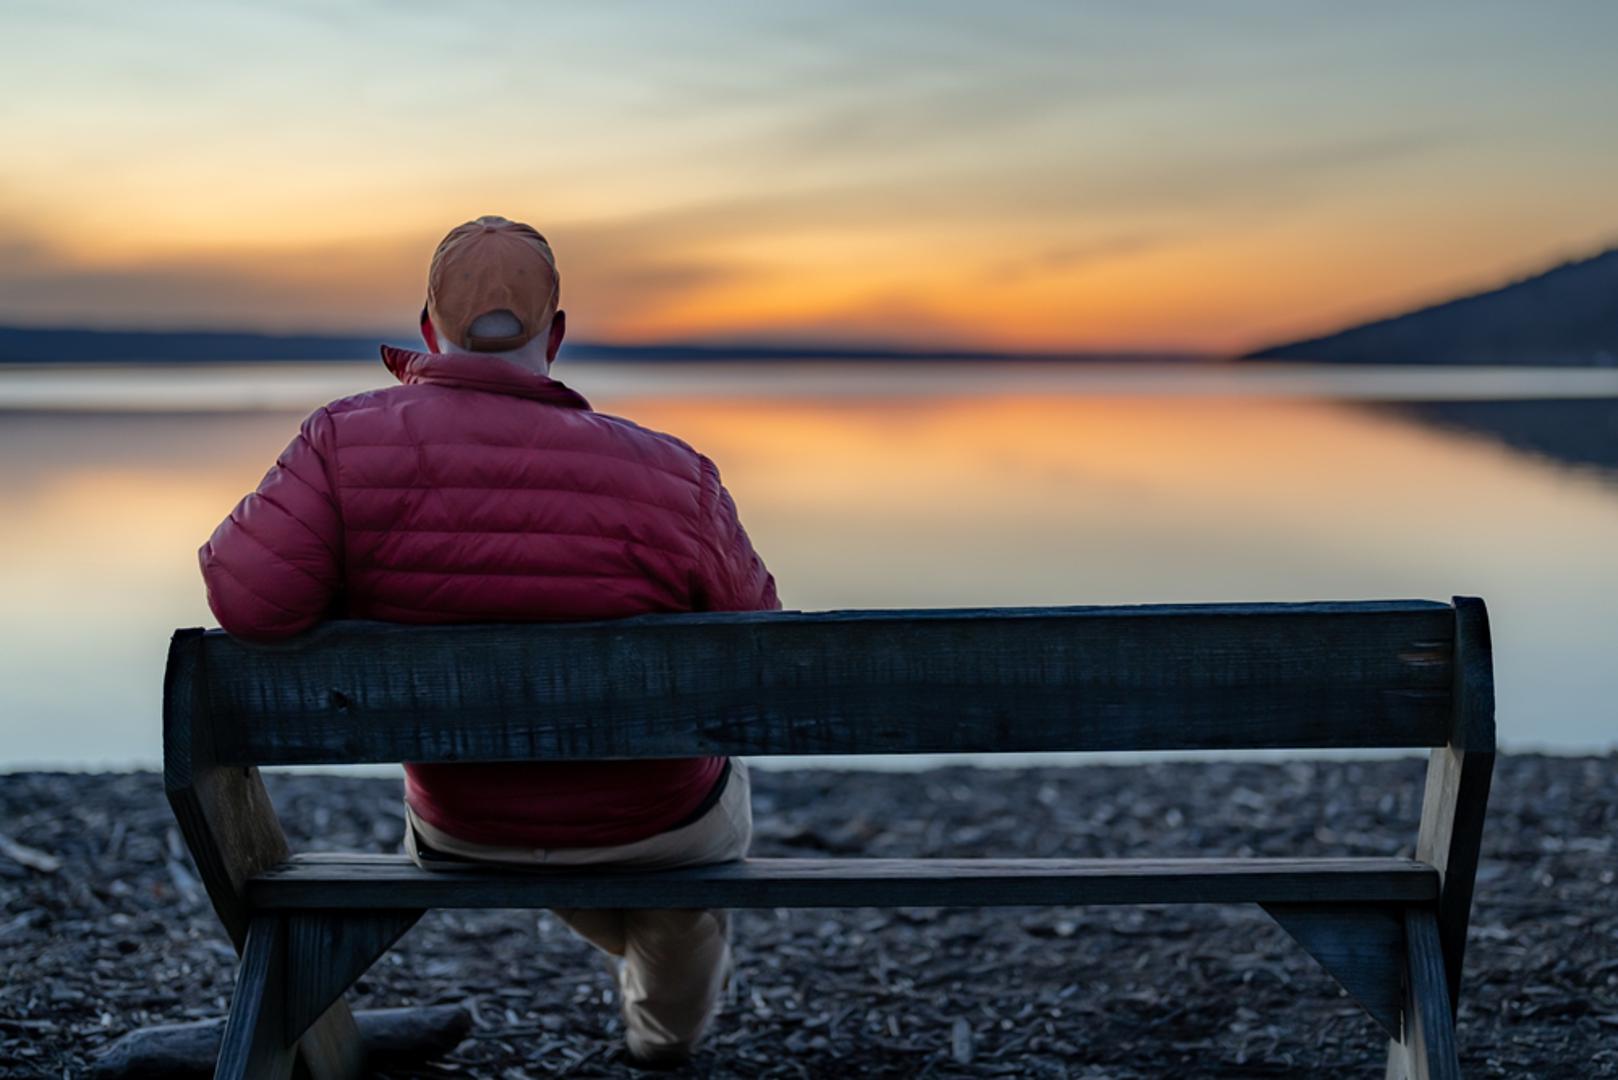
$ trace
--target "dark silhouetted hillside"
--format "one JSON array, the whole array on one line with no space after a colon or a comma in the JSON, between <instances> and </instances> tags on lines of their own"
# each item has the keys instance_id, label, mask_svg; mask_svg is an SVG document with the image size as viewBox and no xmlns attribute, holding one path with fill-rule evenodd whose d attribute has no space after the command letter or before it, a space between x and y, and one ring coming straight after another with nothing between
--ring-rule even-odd
<instances>
[{"instance_id":1,"label":"dark silhouetted hillside","mask_svg":"<svg viewBox=\"0 0 1618 1080\"><path fill-rule=\"evenodd\" d=\"M0 326L0 363L207 363L253 361L334 361L377 360L379 341L420 349L420 341L361 335L284 335L227 331L107 330ZM669 362L876 361L927 361L1109 362L1128 361L1191 362L1209 359L1201 354L1162 352L1103 352L1043 353L910 349L854 344L820 346L647 344L642 346L571 341L563 346L563 357L569 361Z\"/></svg>"},{"instance_id":2,"label":"dark silhouetted hillside","mask_svg":"<svg viewBox=\"0 0 1618 1080\"><path fill-rule=\"evenodd\" d=\"M256 360L352 360L377 358L379 339L375 337L324 335L282 335L228 331L162 331L16 327L0 327L0 362L47 363L127 362L206 362Z\"/></svg>"},{"instance_id":3,"label":"dark silhouetted hillside","mask_svg":"<svg viewBox=\"0 0 1618 1080\"><path fill-rule=\"evenodd\" d=\"M1407 364L1618 365L1618 251L1617 247L1589 259L1566 263L1546 272L1494 289L1319 337L1270 347L1248 354L1246 359Z\"/></svg>"}]
</instances>

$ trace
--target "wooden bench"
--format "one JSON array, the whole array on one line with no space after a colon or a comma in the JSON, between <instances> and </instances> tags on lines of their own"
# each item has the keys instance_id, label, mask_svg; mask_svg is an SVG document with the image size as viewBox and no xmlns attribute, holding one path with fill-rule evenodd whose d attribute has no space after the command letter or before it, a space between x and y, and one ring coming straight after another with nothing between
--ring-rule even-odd
<instances>
[{"instance_id":1,"label":"wooden bench","mask_svg":"<svg viewBox=\"0 0 1618 1080\"><path fill-rule=\"evenodd\" d=\"M607 623L452 627L333 623L284 645L253 646L215 631L179 630L172 642L165 686L166 791L217 912L242 957L216 1075L288 1076L298 1055L318 1080L361 1073L355 1023L340 995L430 907L800 907L1260 903L1388 1033L1390 1076L1458 1076L1453 1022L1494 747L1492 674L1487 616L1481 600L1458 597L1452 606L1427 601L652 616ZM661 873L476 871L433 875L398 855L292 855L255 767L326 764L936 752L1321 749L1431 747L1416 858L1002 859L769 859Z\"/></svg>"}]
</instances>

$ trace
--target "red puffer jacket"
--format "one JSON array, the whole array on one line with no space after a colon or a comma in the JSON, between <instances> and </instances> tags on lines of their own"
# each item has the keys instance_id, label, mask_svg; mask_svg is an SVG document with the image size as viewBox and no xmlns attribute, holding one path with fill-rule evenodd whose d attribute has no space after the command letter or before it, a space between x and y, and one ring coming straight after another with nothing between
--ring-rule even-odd
<instances>
[{"instance_id":1,"label":"red puffer jacket","mask_svg":"<svg viewBox=\"0 0 1618 1080\"><path fill-rule=\"evenodd\" d=\"M653 612L778 609L774 581L752 547L713 463L679 440L591 410L586 400L560 383L493 357L423 354L384 346L383 360L404 385L344 398L314 412L253 493L245 497L199 552L210 605L224 630L249 639L294 636L330 616L421 623L604 619ZM407 798L416 814L446 833L474 843L550 847L619 844L643 838L682 822L703 807L725 766L722 758L669 761L482 765L407 765Z\"/></svg>"}]
</instances>

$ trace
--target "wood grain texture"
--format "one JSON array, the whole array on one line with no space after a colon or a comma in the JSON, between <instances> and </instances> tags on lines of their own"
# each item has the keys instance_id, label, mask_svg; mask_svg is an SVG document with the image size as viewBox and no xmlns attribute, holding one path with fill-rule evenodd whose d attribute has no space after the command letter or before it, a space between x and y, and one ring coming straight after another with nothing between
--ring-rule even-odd
<instances>
[{"instance_id":1,"label":"wood grain texture","mask_svg":"<svg viewBox=\"0 0 1618 1080\"><path fill-rule=\"evenodd\" d=\"M179 631L172 640L164 687L164 770L166 795L214 908L238 953L243 954L253 913L246 896L246 883L253 874L284 861L291 852L257 768L219 765L205 717L202 635L195 631ZM312 1026L299 1045L302 1062L313 1080L349 1080L363 1072L363 1048L347 1004L338 1001Z\"/></svg>"},{"instance_id":2,"label":"wood grain texture","mask_svg":"<svg viewBox=\"0 0 1618 1080\"><path fill-rule=\"evenodd\" d=\"M215 1072L216 1080L289 1080L296 1057L296 1045L284 1038L285 960L285 927L283 918L271 915L253 917L247 934Z\"/></svg>"},{"instance_id":3,"label":"wood grain texture","mask_svg":"<svg viewBox=\"0 0 1618 1080\"><path fill-rule=\"evenodd\" d=\"M1402 910L1392 905L1292 904L1266 903L1263 908L1359 1003L1392 1039L1400 1037L1405 957L1404 919Z\"/></svg>"},{"instance_id":4,"label":"wood grain texture","mask_svg":"<svg viewBox=\"0 0 1618 1080\"><path fill-rule=\"evenodd\" d=\"M1448 745L1430 753L1416 857L1438 868L1442 883L1437 919L1452 1009L1458 1007L1466 941L1495 756L1495 726L1491 639L1486 608L1479 598L1457 597L1452 733Z\"/></svg>"},{"instance_id":5,"label":"wood grain texture","mask_svg":"<svg viewBox=\"0 0 1618 1080\"><path fill-rule=\"evenodd\" d=\"M127 1033L96 1056L84 1076L89 1080L157 1080L210 1075L215 1069L222 1043L224 1017L148 1027ZM380 1072L409 1071L459 1045L472 1030L471 1013L457 1004L424 1007L363 1010L354 1014L363 1042L367 1062Z\"/></svg>"},{"instance_id":6,"label":"wood grain texture","mask_svg":"<svg viewBox=\"0 0 1618 1080\"><path fill-rule=\"evenodd\" d=\"M1404 1020L1406 1068L1410 1080L1458 1080L1461 1076L1443 954L1440 943L1437 918L1431 907L1412 907L1406 910L1407 966L1405 1015Z\"/></svg>"},{"instance_id":7,"label":"wood grain texture","mask_svg":"<svg viewBox=\"0 0 1618 1080\"><path fill-rule=\"evenodd\" d=\"M999 906L1224 902L1385 902L1432 901L1438 883L1432 868L1411 860L1387 858L1295 859L756 859L712 866L653 872L598 870L575 872L475 868L442 872L420 870L404 855L307 855L261 874L250 883L250 899L261 908L534 908Z\"/></svg>"},{"instance_id":8,"label":"wood grain texture","mask_svg":"<svg viewBox=\"0 0 1618 1080\"><path fill-rule=\"evenodd\" d=\"M286 860L290 849L256 768L222 767L215 758L210 725L204 716L203 636L195 631L177 631L171 644L164 694L165 792L214 908L240 954L251 915L243 890L250 875Z\"/></svg>"},{"instance_id":9,"label":"wood grain texture","mask_svg":"<svg viewBox=\"0 0 1618 1080\"><path fill-rule=\"evenodd\" d=\"M363 913L320 911L297 912L286 917L286 980L285 1027L288 1037L299 1038L383 954L424 914L420 909L395 909Z\"/></svg>"},{"instance_id":10,"label":"wood grain texture","mask_svg":"<svg viewBox=\"0 0 1618 1080\"><path fill-rule=\"evenodd\" d=\"M286 645L252 645L213 631L205 635L207 716L218 761L236 764L269 764L637 758L701 755L1440 746L1449 739L1455 614L1446 604L1398 601L1364 603L673 615L595 623L433 627L334 622Z\"/></svg>"}]
</instances>

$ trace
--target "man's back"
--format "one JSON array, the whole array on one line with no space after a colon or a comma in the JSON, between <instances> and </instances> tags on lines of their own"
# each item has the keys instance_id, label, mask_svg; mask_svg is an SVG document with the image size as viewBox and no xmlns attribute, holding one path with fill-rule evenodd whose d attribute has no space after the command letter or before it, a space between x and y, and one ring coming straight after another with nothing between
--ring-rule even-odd
<instances>
[{"instance_id":1,"label":"man's back","mask_svg":"<svg viewBox=\"0 0 1618 1080\"><path fill-rule=\"evenodd\" d=\"M751 610L776 606L773 582L742 531L712 463L678 440L590 410L584 399L554 380L490 359L383 349L389 367L406 384L344 399L314 413L278 463L287 482L244 502L200 553L212 601L225 629L249 638L296 634L328 614L406 622L517 621L608 618L660 611Z\"/></svg>"},{"instance_id":2,"label":"man's back","mask_svg":"<svg viewBox=\"0 0 1618 1080\"><path fill-rule=\"evenodd\" d=\"M493 358L384 349L384 360L404 385L345 398L314 413L255 493L245 498L199 553L212 607L225 630L260 640L298 633L328 616L420 623L600 619L663 611L754 610L778 607L773 581L749 543L713 463L678 440L590 410L586 400L554 380ZM410 807L429 824L470 842L538 847L621 844L664 830L703 808L725 766L721 759L581 765L408 766Z\"/></svg>"}]
</instances>

